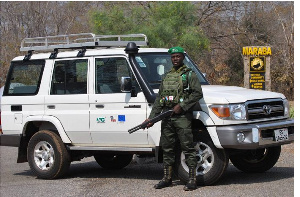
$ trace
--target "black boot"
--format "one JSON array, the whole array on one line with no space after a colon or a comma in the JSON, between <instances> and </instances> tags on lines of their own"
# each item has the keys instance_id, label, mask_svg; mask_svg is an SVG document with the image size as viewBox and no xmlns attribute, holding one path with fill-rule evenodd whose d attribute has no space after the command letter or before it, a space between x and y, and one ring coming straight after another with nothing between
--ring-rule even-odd
<instances>
[{"instance_id":1,"label":"black boot","mask_svg":"<svg viewBox=\"0 0 300 197\"><path fill-rule=\"evenodd\" d=\"M196 169L194 168L189 168L189 180L185 187L184 188L185 191L191 191L197 189L196 176Z\"/></svg>"},{"instance_id":2,"label":"black boot","mask_svg":"<svg viewBox=\"0 0 300 197\"><path fill-rule=\"evenodd\" d=\"M164 166L164 176L162 180L157 184L153 187L156 189L160 189L171 186L172 184L172 166Z\"/></svg>"}]
</instances>

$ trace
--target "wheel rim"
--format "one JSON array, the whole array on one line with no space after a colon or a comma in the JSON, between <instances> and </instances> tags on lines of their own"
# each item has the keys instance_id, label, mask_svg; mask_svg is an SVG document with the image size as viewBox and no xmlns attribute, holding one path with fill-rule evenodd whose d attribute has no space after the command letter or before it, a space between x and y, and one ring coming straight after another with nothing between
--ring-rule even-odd
<instances>
[{"instance_id":1,"label":"wheel rim","mask_svg":"<svg viewBox=\"0 0 300 197\"><path fill-rule=\"evenodd\" d=\"M210 171L210 170L213 166L214 162L214 155L212 149L206 144L202 142L197 142L195 146L197 163L196 172L196 176L201 175L203 175ZM181 156L181 164L186 171L188 172L189 170L188 166L187 166L184 153L182 151Z\"/></svg>"},{"instance_id":2,"label":"wheel rim","mask_svg":"<svg viewBox=\"0 0 300 197\"><path fill-rule=\"evenodd\" d=\"M34 151L34 159L36 166L40 169L44 171L46 171L50 169L54 163L54 152L53 148L49 143L45 141L41 141L35 146Z\"/></svg>"}]
</instances>

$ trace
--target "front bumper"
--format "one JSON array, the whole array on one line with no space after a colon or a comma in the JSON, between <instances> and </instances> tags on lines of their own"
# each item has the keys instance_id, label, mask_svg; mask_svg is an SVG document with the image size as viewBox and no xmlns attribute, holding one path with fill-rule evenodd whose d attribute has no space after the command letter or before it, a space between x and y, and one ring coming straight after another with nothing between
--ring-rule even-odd
<instances>
[{"instance_id":1,"label":"front bumper","mask_svg":"<svg viewBox=\"0 0 300 197\"><path fill-rule=\"evenodd\" d=\"M11 135L1 134L0 137L0 146L9 146L18 147L20 146L21 136L22 135Z\"/></svg>"},{"instance_id":2,"label":"front bumper","mask_svg":"<svg viewBox=\"0 0 300 197\"><path fill-rule=\"evenodd\" d=\"M284 119L286 120L281 120L269 122L263 122L250 124L240 125L221 126L216 129L222 148L243 149L254 149L291 143L294 141L294 119ZM281 129L286 127L288 130L288 140L277 142L276 143L275 138L274 129ZM242 142L237 141L237 134L242 132L246 139Z\"/></svg>"}]
</instances>

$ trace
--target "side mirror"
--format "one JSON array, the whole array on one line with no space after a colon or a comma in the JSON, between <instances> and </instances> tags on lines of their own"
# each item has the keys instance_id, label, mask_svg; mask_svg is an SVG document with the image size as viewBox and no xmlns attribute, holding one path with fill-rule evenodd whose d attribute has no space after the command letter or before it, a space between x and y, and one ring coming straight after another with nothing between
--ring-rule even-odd
<instances>
[{"instance_id":1,"label":"side mirror","mask_svg":"<svg viewBox=\"0 0 300 197\"><path fill-rule=\"evenodd\" d=\"M127 93L131 92L133 88L132 86L132 82L130 77L121 77L121 92L123 92Z\"/></svg>"}]
</instances>

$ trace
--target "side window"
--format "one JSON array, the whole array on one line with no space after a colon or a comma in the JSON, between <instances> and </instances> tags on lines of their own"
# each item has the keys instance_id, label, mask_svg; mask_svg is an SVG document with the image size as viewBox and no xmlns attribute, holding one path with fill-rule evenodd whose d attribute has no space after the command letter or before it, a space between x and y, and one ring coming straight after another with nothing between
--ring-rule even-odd
<instances>
[{"instance_id":1,"label":"side window","mask_svg":"<svg viewBox=\"0 0 300 197\"><path fill-rule=\"evenodd\" d=\"M87 94L87 78L88 60L86 59L81 59L79 60L70 60L56 61L54 67L52 78L51 92L49 93L52 95L73 94Z\"/></svg>"},{"instance_id":2,"label":"side window","mask_svg":"<svg viewBox=\"0 0 300 197\"><path fill-rule=\"evenodd\" d=\"M22 61L12 62L11 65L6 84L5 86L4 95L34 95L38 93L41 79L43 73L45 62L44 60L31 60L29 61Z\"/></svg>"},{"instance_id":3,"label":"side window","mask_svg":"<svg viewBox=\"0 0 300 197\"><path fill-rule=\"evenodd\" d=\"M97 58L96 61L96 83L95 88L96 88L95 92L98 94L117 93L121 93L121 78L124 77L131 77L129 70L128 64L125 58L119 57L112 57L110 58Z\"/></svg>"}]
</instances>

